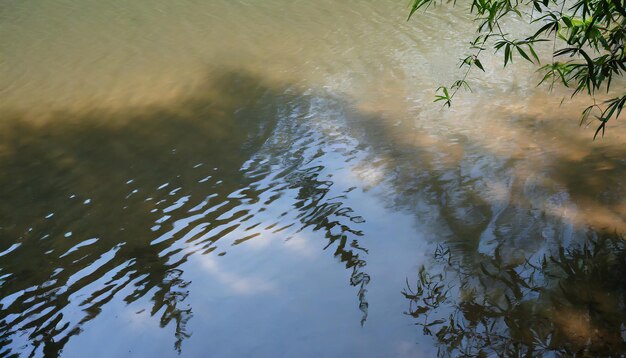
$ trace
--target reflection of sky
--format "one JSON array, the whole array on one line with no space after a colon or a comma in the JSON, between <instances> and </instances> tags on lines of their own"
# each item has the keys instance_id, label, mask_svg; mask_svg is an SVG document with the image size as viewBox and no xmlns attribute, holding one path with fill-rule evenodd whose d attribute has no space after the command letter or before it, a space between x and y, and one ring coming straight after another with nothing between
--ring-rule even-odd
<instances>
[{"instance_id":1,"label":"reflection of sky","mask_svg":"<svg viewBox=\"0 0 626 358\"><path fill-rule=\"evenodd\" d=\"M289 241L301 241L296 249L289 242L283 242L278 238L268 238L265 246L242 245L221 258L213 254L192 256L184 266L184 279L192 282L188 288L190 295L184 303L192 307L193 316L188 325L188 330L193 335L183 342L183 356L308 356L312 357L345 355L388 356L403 353L412 357L418 348L423 352L424 346L416 346L414 330L406 328L411 324L402 313L406 308L406 301L399 293L405 283L404 278L412 274L419 259L420 239L414 235L412 218L396 214L393 239L389 235L385 210L373 209L370 216L381 220L368 220L368 272L375 273L368 288L369 316L364 328L359 325L361 313L356 309L356 290L348 285L349 272L331 258L328 249L325 255L318 255L326 244L312 233L293 238ZM170 352L174 356L172 327L158 328L158 320L148 315L150 304L143 300L126 307L117 303L106 306L105 312L84 326L84 332L70 341L64 352L71 356L73 352L88 356L108 356L116 351L106 351L107 355L99 355L101 348L97 343L99 338L115 332L117 350L125 355L129 349L135 356L164 356L163 352ZM147 310L137 314L142 308Z\"/></svg>"},{"instance_id":2,"label":"reflection of sky","mask_svg":"<svg viewBox=\"0 0 626 358\"><path fill-rule=\"evenodd\" d=\"M616 148L590 144L590 132L565 130L562 120L574 116L543 112L557 106L558 99L527 89L535 80L524 71L516 82L493 71L476 82L478 93L458 98L458 105L448 112L431 105L432 89L453 74L455 58L431 30L450 21L459 25L440 33L452 38L468 35L470 26L457 11L447 11L408 24L396 0L352 3L333 1L301 2L284 11L290 16L275 16L285 1L267 1L253 5L229 1L188 2L182 7L166 1L155 1L167 7L129 7L126 2L112 1L80 5L81 16L68 16L79 8L41 0L8 7L4 30L8 66L0 67L4 102L26 107L37 104L47 113L50 104L71 110L96 107L128 110L129 104L180 103L179 97L204 79L207 65L222 72L221 66L250 69L282 83L297 79L292 88L269 88L265 98L255 98L257 83L212 100L223 104L224 114L233 112L261 120L275 100L283 121L267 144L240 170L253 177L258 202L250 203L244 188L202 198L190 183L219 186L222 172L200 162L174 165L154 187L142 186L142 178L126 177L128 206L136 211L145 194L160 198L148 205L160 218L149 222L152 232L131 231L146 236L164 262L156 267L132 267L140 258L144 240L121 236L126 245L108 244L109 237L85 236L71 227L94 205L107 205L107 195L77 197L80 208L63 207L43 217L72 245L51 248L38 264L47 264L47 254L68 258L59 263L72 274L56 293L71 292L56 326L65 335L78 325L84 332L71 338L63 351L66 356L175 356L176 324L172 320L162 328L159 321L167 306L152 314L157 287L128 305L123 299L133 294L144 276L130 278L134 270L155 274L151 281L161 281L159 269L180 268L182 285L167 294L189 292L175 307L193 312L185 330L192 335L182 341L183 356L380 356L429 354L431 340L424 339L404 314L408 304L400 292L432 251L429 240L475 245L461 253L491 255L502 242L517 255L539 252L548 240L570 238L576 220L609 226L625 222L626 205L596 200L604 194L621 194L623 160ZM318 165L324 166L317 179L333 182L322 203L339 203L364 219L363 224L333 217L365 236L351 235L367 253L354 249L368 265L360 270L372 276L365 295L369 304L367 321L362 328L356 287L350 285L352 269L333 255L338 243L329 244L324 230L300 230L302 217L294 205L302 185L319 186L308 182L284 185L286 174ZM237 137L233 132L200 139L187 133L203 126L153 126L148 121L111 132L102 141L128 145L129 138L148 140L154 148L137 157L150 172L170 163L162 157L177 140L157 140L167 131L178 140L191 139L186 148L203 154L201 141ZM21 328L53 309L45 302L28 305ZM202 95L199 103L172 109L193 116L217 113L202 111L207 102ZM0 260L33 249L26 239L0 252ZM28 297L41 287L34 286L2 298L5 303ZM126 283L96 297L103 305L80 304L97 291ZM29 345L28 335L12 334L11 348ZM298 84L324 89L324 95L316 96L313 89L299 95ZM116 190L115 174L107 183L94 179L93 185ZM139 210L126 221L111 223L138 227ZM61 268L35 284L53 284ZM108 127L98 125L89 140L99 139ZM297 103L283 103L287 92L298 95ZM33 147L46 140L35 135L26 143ZM95 124L79 116L74 126ZM224 120L210 127L210 131L226 128ZM304 121L314 128L303 132L298 128ZM458 41L454 52L461 53L466 45ZM183 185L167 173L184 176ZM100 149L82 144L77 151ZM233 84L229 82L217 86L216 93ZM218 225L206 218L217 212ZM325 90L343 92L333 99ZM64 26L49 26L52 17ZM145 130L145 136L123 136ZM70 144L58 148L74 153ZM595 168L610 175L591 174ZM138 264L151 265L152 256ZM207 21L206 14L222 14ZM81 325L84 317L96 317ZM227 229L233 230L212 242Z\"/></svg>"},{"instance_id":3,"label":"reflection of sky","mask_svg":"<svg viewBox=\"0 0 626 358\"><path fill-rule=\"evenodd\" d=\"M332 128L323 128L341 141L339 145L328 144L325 154L308 163L307 167L324 165L318 180L331 180L333 184L323 200L331 201L341 195L342 207L358 208L354 214L364 218L365 222L353 224L352 229L364 231L365 236L349 238L347 245L355 238L368 253L358 251L368 263L362 270L371 275L372 281L366 286L369 305L368 319L364 326L359 325L362 315L358 308L357 288L349 285L352 271L333 257L336 243L325 249L328 244L324 230L315 231L312 225L300 231L301 223L277 232L276 228L298 221L299 211L293 208L299 188L281 189L280 196L255 214L250 223L238 220L242 224L212 245L218 248L210 253L192 255L179 268L185 271L180 278L191 284L181 290L189 291L189 296L178 304L191 308L193 315L185 328L192 336L183 340L183 356L354 356L415 356L416 352L426 352L432 344L415 345L415 330L408 328L412 323L402 314L406 309L406 301L400 293L405 285L405 278L412 275L428 250L423 239L416 234L414 218L407 214L395 212L379 200L386 189L374 186L382 180L382 171L363 163L364 153L347 155L351 160L346 161L347 146L355 143ZM175 356L173 324L159 329L158 314L151 318L149 313L152 306L148 295L127 306L115 300L106 305L101 315L83 325L83 332L71 339L64 350L66 355L107 356L114 354L137 356ZM172 228L154 240L152 244L176 238L161 254L174 253L168 260L172 263L199 249L203 241L224 228L218 227L207 231L207 224L199 220L206 210L214 210L218 203L213 203L204 208L198 205L186 217L171 223ZM102 353L97 341L115 331L114 346ZM270 177L255 184L259 187L270 187L277 178ZM311 144L302 156L306 158L316 154L319 148ZM221 218L227 218L247 207L243 205L222 214ZM261 202L276 193L271 190L261 193ZM131 293L130 285L118 293L119 298ZM243 242L236 241L255 232L261 233ZM263 229L280 217L279 225ZM255 223L262 223L254 230L246 231ZM177 233L186 228L185 234L178 238ZM348 190L355 186L368 189ZM237 192L228 196L237 198ZM216 254L225 251L223 257Z\"/></svg>"},{"instance_id":4,"label":"reflection of sky","mask_svg":"<svg viewBox=\"0 0 626 358\"><path fill-rule=\"evenodd\" d=\"M177 282L164 289L179 310L191 310L182 328L176 329L177 321L159 322L169 306L150 312L157 303L155 288L127 306L122 298L132 295L143 277L136 277L112 297L107 293L98 295L103 312L90 312L81 302L112 283L129 282L132 271L126 270L136 258L122 263L104 273L99 272L133 241L110 247L82 269L73 272L65 287L76 286L87 277L100 277L71 295L58 326L69 322L82 329L82 333L71 338L63 351L67 356L106 356L115 355L160 356L175 355L174 342L181 341L184 356L255 356L430 355L433 342L421 336L403 312L407 310L407 301L401 294L407 277L414 277L417 267L433 254L432 240L478 243L467 256L478 252L490 255L496 245L512 238L527 244L530 230L540 225L546 237L555 237L558 230L565 237L571 230L559 214L547 219L530 217L541 211L551 213L568 208L569 200L558 188L544 192L536 177L525 178L522 195L540 204L530 210L514 202L512 182L515 178L504 159L464 142L466 153L457 156L458 163L441 165L453 155L438 147L431 150L441 158L423 159L429 148L413 147L403 153L393 152L402 145L390 146L383 135L373 130L375 138L352 136L336 98L310 96L290 110L285 110L274 133L242 167L247 177L233 180L220 195L217 188L228 176L217 169L192 164L201 184L211 185L216 192L201 198L193 188L182 188L163 180L151 189L168 193L171 200L161 199L151 211L158 214L148 241L167 265L168 270L179 271L175 281L167 271L162 281ZM340 234L342 226L349 227L345 249L359 254L367 265L359 270L371 276L371 282L365 286L369 307L366 324L360 327L358 287L349 285L355 272L336 256L337 241L327 248L329 235ZM63 256L80 254L105 240L90 238L58 253ZM339 224L314 230L319 221L313 214L327 208L335 209L323 218ZM509 245L522 254L537 248ZM142 193L129 185L128 190L140 202ZM23 337L17 337L12 347L29 344ZM349 246L354 239L366 252ZM473 219L487 226L475 230ZM111 345L102 351L102 336ZM85 315L96 318L81 325ZM64 239L81 239L77 233ZM372 120L365 115L352 120ZM4 300L15 300L20 291ZM2 253L8 256L17 245ZM344 208L350 215L338 215ZM192 336L180 338L180 331Z\"/></svg>"}]
</instances>

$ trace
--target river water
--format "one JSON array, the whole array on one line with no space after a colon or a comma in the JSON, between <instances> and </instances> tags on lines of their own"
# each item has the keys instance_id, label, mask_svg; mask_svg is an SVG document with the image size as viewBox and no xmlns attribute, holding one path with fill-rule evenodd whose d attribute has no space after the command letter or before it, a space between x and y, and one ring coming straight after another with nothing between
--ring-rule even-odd
<instances>
[{"instance_id":1,"label":"river water","mask_svg":"<svg viewBox=\"0 0 626 358\"><path fill-rule=\"evenodd\" d=\"M0 3L0 356L128 357L278 357L417 357L530 353L534 355L602 355L626 353L626 251L621 235L626 229L626 125L613 121L603 139L592 141L595 127L578 127L578 115L589 99L569 97L559 88L549 95L533 68L516 58L515 71L503 70L499 56L485 56L486 72L470 76L474 93L460 93L450 110L432 102L434 89L460 76L457 65L474 30L463 8L436 7L406 23L407 7L404 1L164 0L10 0ZM512 20L509 26L522 32L524 27Z\"/></svg>"}]
</instances>

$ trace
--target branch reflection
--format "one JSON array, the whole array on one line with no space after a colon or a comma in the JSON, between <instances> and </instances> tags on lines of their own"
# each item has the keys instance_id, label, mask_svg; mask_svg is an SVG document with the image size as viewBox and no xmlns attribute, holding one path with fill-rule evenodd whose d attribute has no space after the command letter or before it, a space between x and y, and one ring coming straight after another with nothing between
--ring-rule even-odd
<instances>
[{"instance_id":1,"label":"branch reflection","mask_svg":"<svg viewBox=\"0 0 626 358\"><path fill-rule=\"evenodd\" d=\"M538 356L548 354L586 356L618 356L626 353L626 313L623 308L626 301L626 245L623 236L606 233L600 234L590 233L588 241L580 245L562 246L547 255L532 258L522 263L505 263L499 254L500 248L496 250L494 257L482 257L473 265L462 264L449 249L439 245L435 253L435 268L421 267L416 282L409 284L402 294L411 302L407 314L413 317L423 333L434 338L439 346L439 356Z\"/></svg>"},{"instance_id":2,"label":"branch reflection","mask_svg":"<svg viewBox=\"0 0 626 358\"><path fill-rule=\"evenodd\" d=\"M71 338L81 332L85 323L96 318L111 301L122 299L126 304L148 301L150 315L158 318L161 327L174 325L175 349L181 353L183 341L191 335L186 326L194 312L187 300L190 282L184 276L184 265L192 254L210 254L222 245L221 255L229 247L245 244L248 240L270 234L285 239L306 229L317 231L328 240L327 246L351 272L349 284L356 287L363 323L367 316L366 286L371 278L364 271L366 250L357 242L363 233L355 227L364 220L344 203L350 189L338 187L331 178L336 168L353 158L353 153L332 149L345 144L333 140L309 119L315 100L337 105L338 99L303 94L288 87L269 83L252 74L225 70L192 93L169 104L116 111L95 108L84 112L59 112L40 122L16 112L0 123L0 193L4 203L0 208L0 356L27 354L57 356ZM271 205L284 195L287 212ZM319 158L326 151L335 156L331 160Z\"/></svg>"}]
</instances>

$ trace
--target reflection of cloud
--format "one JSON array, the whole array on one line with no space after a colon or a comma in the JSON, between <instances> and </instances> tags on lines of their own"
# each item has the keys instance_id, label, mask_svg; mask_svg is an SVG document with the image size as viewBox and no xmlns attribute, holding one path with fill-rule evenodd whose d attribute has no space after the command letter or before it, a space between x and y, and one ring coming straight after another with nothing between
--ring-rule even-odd
<instances>
[{"instance_id":1,"label":"reflection of cloud","mask_svg":"<svg viewBox=\"0 0 626 358\"><path fill-rule=\"evenodd\" d=\"M245 242L240 242L241 246L247 248L245 249L259 250L268 248L272 242L275 237L274 233L266 231L250 240L246 240ZM233 232L235 238L236 237L240 237L242 238L251 234L242 230L238 229Z\"/></svg>"},{"instance_id":2,"label":"reflection of cloud","mask_svg":"<svg viewBox=\"0 0 626 358\"><path fill-rule=\"evenodd\" d=\"M201 266L219 281L229 287L235 293L243 295L248 295L264 293L271 293L276 292L276 287L271 283L256 277L244 277L235 273L225 271L214 258L209 255L205 255L200 258Z\"/></svg>"},{"instance_id":3,"label":"reflection of cloud","mask_svg":"<svg viewBox=\"0 0 626 358\"><path fill-rule=\"evenodd\" d=\"M250 240L246 240L241 249L264 250L283 250L288 251L289 254L295 254L300 258L313 259L319 256L320 249L312 246L309 238L304 236L302 232L285 234L283 231L275 232L266 230ZM243 232L239 236L244 236Z\"/></svg>"},{"instance_id":4,"label":"reflection of cloud","mask_svg":"<svg viewBox=\"0 0 626 358\"><path fill-rule=\"evenodd\" d=\"M360 165L354 168L353 171L354 179L350 182L356 182L361 184L365 188L370 188L375 186L381 183L385 176L385 168L380 165L365 162Z\"/></svg>"},{"instance_id":5,"label":"reflection of cloud","mask_svg":"<svg viewBox=\"0 0 626 358\"><path fill-rule=\"evenodd\" d=\"M284 247L291 252L295 253L302 257L309 259L315 258L319 256L319 249L311 245L310 240L300 234L298 234L293 236L284 242Z\"/></svg>"},{"instance_id":6,"label":"reflection of cloud","mask_svg":"<svg viewBox=\"0 0 626 358\"><path fill-rule=\"evenodd\" d=\"M150 313L150 309L142 309L138 311L134 307L134 309L129 306L127 306L121 314L126 317L126 321L127 327L133 330L138 332L145 331L149 329L154 327L153 319Z\"/></svg>"},{"instance_id":7,"label":"reflection of cloud","mask_svg":"<svg viewBox=\"0 0 626 358\"><path fill-rule=\"evenodd\" d=\"M402 358L407 357L425 357L422 347L418 347L418 345L414 342L404 341L400 341L395 344L395 349L396 357Z\"/></svg>"},{"instance_id":8,"label":"reflection of cloud","mask_svg":"<svg viewBox=\"0 0 626 358\"><path fill-rule=\"evenodd\" d=\"M489 197L493 202L506 203L510 201L511 193L511 188L510 184L503 181L499 181L491 179L485 179L486 184L485 186L487 192L485 196Z\"/></svg>"}]
</instances>

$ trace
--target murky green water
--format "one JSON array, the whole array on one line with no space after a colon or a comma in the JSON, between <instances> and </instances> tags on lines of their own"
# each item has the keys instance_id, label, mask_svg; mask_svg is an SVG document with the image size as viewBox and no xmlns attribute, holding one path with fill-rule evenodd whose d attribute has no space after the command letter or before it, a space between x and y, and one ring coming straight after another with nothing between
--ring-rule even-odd
<instances>
[{"instance_id":1,"label":"murky green water","mask_svg":"<svg viewBox=\"0 0 626 358\"><path fill-rule=\"evenodd\" d=\"M604 140L592 142L593 129L578 128L577 115L587 102L581 97L558 107L563 92L547 96L532 69L523 64L515 74L500 69L498 57L486 58L487 74L474 79L475 94L461 96L450 111L432 104L432 89L451 80L472 28L461 10L440 9L407 24L403 1L172 1L12 0L0 4L0 355L85 357L154 356L416 357L531 353L535 355L617 355L626 352L626 249L620 234L626 231L626 125L616 121Z\"/></svg>"}]
</instances>

